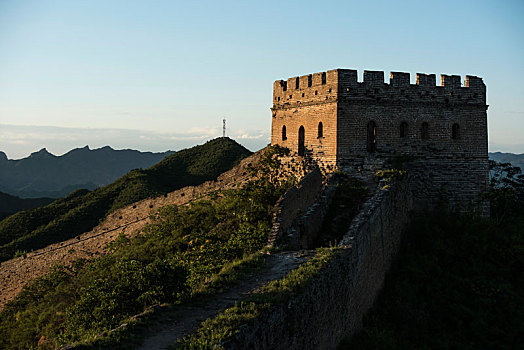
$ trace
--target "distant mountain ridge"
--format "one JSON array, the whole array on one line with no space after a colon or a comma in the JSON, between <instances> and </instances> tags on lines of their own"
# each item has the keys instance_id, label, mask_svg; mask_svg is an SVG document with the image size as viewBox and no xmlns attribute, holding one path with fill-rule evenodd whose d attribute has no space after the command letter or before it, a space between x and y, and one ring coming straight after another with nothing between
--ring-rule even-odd
<instances>
[{"instance_id":1,"label":"distant mountain ridge","mask_svg":"<svg viewBox=\"0 0 524 350\"><path fill-rule=\"evenodd\" d=\"M524 173L524 154L503 153L501 152L490 152L489 155L489 159L493 160L497 162L507 163L511 163L513 166L520 167L520 168Z\"/></svg>"},{"instance_id":2,"label":"distant mountain ridge","mask_svg":"<svg viewBox=\"0 0 524 350\"><path fill-rule=\"evenodd\" d=\"M91 190L109 184L133 169L150 167L175 152L169 151L160 153L144 152L129 149L123 150L115 150L108 146L92 150L87 146L74 149L61 156L55 156L44 148L23 159L15 160L9 160L4 152L0 152L0 191L5 193L24 198L32 198L43 197L60 198L79 188L85 188Z\"/></svg>"}]
</instances>

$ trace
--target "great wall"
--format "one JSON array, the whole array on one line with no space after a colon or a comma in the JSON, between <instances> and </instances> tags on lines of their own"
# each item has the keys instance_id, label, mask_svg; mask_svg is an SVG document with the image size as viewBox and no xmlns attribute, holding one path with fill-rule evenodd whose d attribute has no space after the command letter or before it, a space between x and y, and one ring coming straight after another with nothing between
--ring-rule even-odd
<instances>
[{"instance_id":1,"label":"great wall","mask_svg":"<svg viewBox=\"0 0 524 350\"><path fill-rule=\"evenodd\" d=\"M435 75L417 74L415 85L410 84L409 74L392 72L390 84L384 83L384 72L364 72L364 82L357 82L357 71L337 69L275 82L272 113L272 144L290 148L292 156L284 159L284 171L298 175L300 182L289 190L277 203L273 225L268 244L275 247L283 236L291 252L303 252L310 255L316 237L322 234L322 224L337 186L331 174L336 171L342 171L367 182L371 194L338 242L339 252L306 288L292 297L286 305L274 304L270 311L241 327L224 346L229 349L334 349L345 335L357 333L361 329L363 315L372 307L398 249L412 211L431 209L442 196L462 208L474 206L485 215L489 205L478 197L487 187L487 155L486 88L481 78L467 76L463 88L459 76L441 75L441 86L435 86ZM213 181L172 192L163 197L147 199L116 211L96 228L73 239L56 244L3 263L0 268L1 289L0 308L15 296L27 281L44 274L57 262L66 264L78 258L89 258L106 253L107 245L122 232L130 236L140 231L155 211L165 205L183 205L221 189L234 188L248 180L250 166L260 160L262 149ZM399 164L407 169L407 175L393 180L389 185L373 182L374 171ZM164 337L164 346L195 330L196 318L183 333ZM243 296L237 293L234 301L241 301ZM212 317L218 313L217 309L205 317ZM286 271L297 266L291 264Z\"/></svg>"}]
</instances>

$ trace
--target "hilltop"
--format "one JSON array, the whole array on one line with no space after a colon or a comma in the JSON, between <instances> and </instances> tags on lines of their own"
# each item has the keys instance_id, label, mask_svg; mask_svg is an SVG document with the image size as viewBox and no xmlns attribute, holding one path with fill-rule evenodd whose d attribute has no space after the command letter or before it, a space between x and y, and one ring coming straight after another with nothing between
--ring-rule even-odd
<instances>
[{"instance_id":1,"label":"hilltop","mask_svg":"<svg viewBox=\"0 0 524 350\"><path fill-rule=\"evenodd\" d=\"M115 150L108 146L92 150L87 146L74 149L61 156L55 156L44 148L23 159L15 160L8 159L4 152L0 152L0 191L24 198L48 197L55 198L60 198L79 188L85 188L91 190L109 184L133 169L140 168L147 168L157 163L167 156L173 154L173 150L160 153L144 152L133 150Z\"/></svg>"},{"instance_id":2,"label":"hilltop","mask_svg":"<svg viewBox=\"0 0 524 350\"><path fill-rule=\"evenodd\" d=\"M238 163L242 159L252 153L247 149L229 138L218 138L207 143L177 152L167 157L159 163L145 170L135 169L111 184L92 191L78 190L46 206L18 213L8 217L0 222L0 260L4 261L13 257L17 251L22 252L41 248L47 245L74 237L93 228L110 213L129 204L151 197L161 195L185 186L196 185L215 178Z\"/></svg>"}]
</instances>

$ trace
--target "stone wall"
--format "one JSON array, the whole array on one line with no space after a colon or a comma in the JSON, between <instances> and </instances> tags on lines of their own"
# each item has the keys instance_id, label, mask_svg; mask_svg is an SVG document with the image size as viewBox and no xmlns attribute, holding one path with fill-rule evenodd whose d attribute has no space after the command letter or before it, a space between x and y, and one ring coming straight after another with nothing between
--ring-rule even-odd
<instances>
[{"instance_id":1,"label":"stone wall","mask_svg":"<svg viewBox=\"0 0 524 350\"><path fill-rule=\"evenodd\" d=\"M336 102L330 101L321 102L323 103L306 106L286 108L273 112L272 123L272 144L278 144L291 150L295 153L298 153L299 135L299 129L303 126L305 135L304 140L305 154L315 159L324 166L334 166L336 163L336 138L337 126L336 113L337 107ZM322 123L323 136L318 136L319 123ZM286 132L286 139L282 135L282 130L285 126Z\"/></svg>"},{"instance_id":2,"label":"stone wall","mask_svg":"<svg viewBox=\"0 0 524 350\"><path fill-rule=\"evenodd\" d=\"M480 202L480 194L488 189L487 115L486 87L481 78L473 76L466 76L463 84L459 75L441 75L440 87L436 85L436 75L416 73L416 83L411 85L409 73L391 72L388 84L384 80L384 71L364 71L362 83L357 80L357 70L337 69L321 73L276 81L274 85L272 115L272 143L288 147L295 155L299 150L299 129L304 128L304 156L316 160L320 167L329 171L337 168L350 172L370 170L392 165L396 160L413 161L408 168L416 182L411 186L416 197L415 210L434 206L439 197L445 196L455 205L463 207L479 204L484 213L488 214L488 203ZM322 137L318 136L318 126L321 121L323 126ZM287 139L282 139L282 129L285 125Z\"/></svg>"},{"instance_id":3,"label":"stone wall","mask_svg":"<svg viewBox=\"0 0 524 350\"><path fill-rule=\"evenodd\" d=\"M335 349L344 336L358 332L362 327L362 316L371 308L384 281L385 276L399 247L402 234L408 223L411 200L407 179L396 181L389 189L379 190L377 194L365 203L361 211L353 221L349 230L342 240L340 252L302 292L293 296L289 302L284 305L276 305L268 312L251 323L244 325L231 341L223 345L229 349Z\"/></svg>"}]
</instances>

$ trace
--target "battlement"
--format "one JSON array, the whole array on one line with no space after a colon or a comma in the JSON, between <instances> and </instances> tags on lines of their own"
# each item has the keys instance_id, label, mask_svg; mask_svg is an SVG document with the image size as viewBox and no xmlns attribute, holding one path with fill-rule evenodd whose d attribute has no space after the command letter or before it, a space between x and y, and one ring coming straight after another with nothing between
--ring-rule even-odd
<instances>
[{"instance_id":1,"label":"battlement","mask_svg":"<svg viewBox=\"0 0 524 350\"><path fill-rule=\"evenodd\" d=\"M348 101L346 102L371 101L382 103L400 103L404 102L454 104L467 104L486 105L486 88L481 77L466 75L463 85L461 76L440 74L440 85L436 85L436 74L416 73L416 83L412 85L410 73L402 72L390 72L389 83L384 82L384 71L363 71L363 82L358 82L357 70L341 69L334 69L326 72L322 72L275 81L273 88L273 108L280 108L295 107L305 104L313 104L323 102Z\"/></svg>"}]
</instances>

